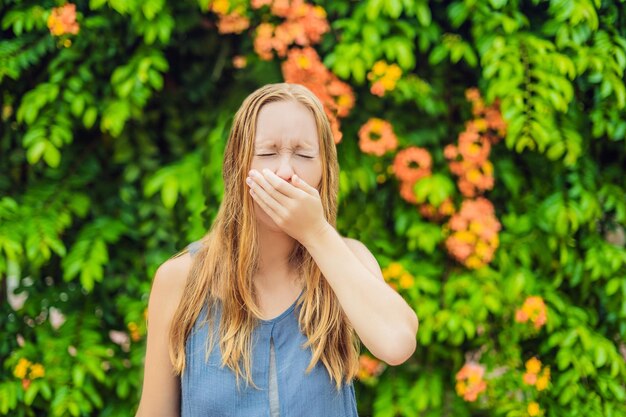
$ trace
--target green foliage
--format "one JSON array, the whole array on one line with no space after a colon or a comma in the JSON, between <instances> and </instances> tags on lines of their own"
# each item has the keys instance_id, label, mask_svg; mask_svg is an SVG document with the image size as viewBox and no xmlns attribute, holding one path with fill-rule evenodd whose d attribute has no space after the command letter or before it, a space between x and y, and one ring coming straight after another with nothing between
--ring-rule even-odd
<instances>
[{"instance_id":1,"label":"green foliage","mask_svg":"<svg viewBox=\"0 0 626 417\"><path fill-rule=\"evenodd\" d=\"M362 416L528 416L528 403L536 401L546 417L626 416L626 186L624 171L626 164L626 9L623 2L462 0L435 2L401 0L317 1L327 12L331 29L317 48L326 66L355 89L356 107L341 123L343 139L337 146L341 167L338 230L365 243L385 270L397 262L413 280L398 289L420 317L417 352L405 363L357 384L359 411ZM0 414L14 416L131 415L140 396L146 331L145 312L155 268L176 251L206 233L223 196L222 155L233 115L244 97L261 84L282 81L279 60L263 61L253 51L254 26L266 11L247 9L253 26L241 35L219 35L208 2L93 0L77 3L78 34L51 35L47 23L55 2L12 1L3 6L0 22L0 297L28 295L22 306L0 302ZM446 253L447 225L427 219L399 196L399 184L391 173L393 154L377 157L360 152L357 131L371 117L390 120L401 148L416 146L428 149L433 158L433 173L412 187L417 202L437 206L450 198L457 208L464 200L445 161L444 146L454 143L472 114L464 95L468 87L478 87L489 105L497 99L507 126L505 140L492 146L495 186L487 194L502 225L496 257L487 266L469 271ZM465 401L455 390L457 372L470 360L485 365L487 388L475 401ZM397 64L403 73L394 88L381 97L371 94L368 75L378 61ZM548 310L545 327L516 322L516 314L528 296L540 296ZM551 369L550 385L542 391L523 383L524 363L534 356ZM16 377L23 358L46 369L42 377ZM246 68L234 68L233 56L246 56ZM58 324L55 311L62 311L67 321ZM128 342L114 342L119 333L127 334Z\"/></svg>"}]
</instances>

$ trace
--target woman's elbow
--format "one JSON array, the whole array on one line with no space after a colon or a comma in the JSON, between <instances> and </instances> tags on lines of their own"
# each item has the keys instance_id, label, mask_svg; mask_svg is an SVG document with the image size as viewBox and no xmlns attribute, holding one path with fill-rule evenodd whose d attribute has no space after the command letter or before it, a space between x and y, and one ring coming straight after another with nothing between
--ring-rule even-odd
<instances>
[{"instance_id":1,"label":"woman's elbow","mask_svg":"<svg viewBox=\"0 0 626 417\"><path fill-rule=\"evenodd\" d=\"M395 366L400 365L408 360L414 353L416 349L417 341L416 337L418 325L417 315L415 317L415 322L410 327L410 329L397 337L395 342L385 354L383 359L388 365Z\"/></svg>"},{"instance_id":2,"label":"woman's elbow","mask_svg":"<svg viewBox=\"0 0 626 417\"><path fill-rule=\"evenodd\" d=\"M385 360L386 363L392 366L397 366L402 364L408 360L412 356L415 351L416 347L416 339L412 338L406 342L399 348L394 350L394 352L391 352Z\"/></svg>"}]
</instances>

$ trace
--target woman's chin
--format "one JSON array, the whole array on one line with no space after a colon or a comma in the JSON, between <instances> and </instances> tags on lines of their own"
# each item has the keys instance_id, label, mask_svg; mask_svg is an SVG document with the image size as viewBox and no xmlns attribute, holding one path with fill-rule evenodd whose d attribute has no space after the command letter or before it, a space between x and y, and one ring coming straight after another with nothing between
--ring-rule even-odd
<instances>
[{"instance_id":1,"label":"woman's chin","mask_svg":"<svg viewBox=\"0 0 626 417\"><path fill-rule=\"evenodd\" d=\"M273 219L263 212L264 213L257 213L257 225L261 228L267 231L277 233L284 233L280 227L273 221Z\"/></svg>"}]
</instances>

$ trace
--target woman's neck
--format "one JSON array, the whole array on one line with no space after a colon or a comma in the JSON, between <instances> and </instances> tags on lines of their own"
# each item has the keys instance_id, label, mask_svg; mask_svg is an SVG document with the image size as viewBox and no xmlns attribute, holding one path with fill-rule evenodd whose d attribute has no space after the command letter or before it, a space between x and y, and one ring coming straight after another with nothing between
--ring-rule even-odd
<instances>
[{"instance_id":1,"label":"woman's neck","mask_svg":"<svg viewBox=\"0 0 626 417\"><path fill-rule=\"evenodd\" d=\"M259 268L255 277L255 283L258 288L268 291L273 291L282 287L294 285L295 272L289 264L289 256L296 242L292 237L283 232L271 230L259 224L258 232Z\"/></svg>"}]
</instances>

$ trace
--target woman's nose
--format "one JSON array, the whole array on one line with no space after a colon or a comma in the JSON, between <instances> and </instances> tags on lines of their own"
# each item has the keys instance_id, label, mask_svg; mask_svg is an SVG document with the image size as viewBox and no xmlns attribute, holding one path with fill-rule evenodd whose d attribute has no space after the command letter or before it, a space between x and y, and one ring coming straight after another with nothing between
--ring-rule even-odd
<instances>
[{"instance_id":1,"label":"woman's nose","mask_svg":"<svg viewBox=\"0 0 626 417\"><path fill-rule=\"evenodd\" d=\"M276 175L288 182L290 182L292 177L294 173L292 165L291 154L281 154L279 165L276 172Z\"/></svg>"}]
</instances>

